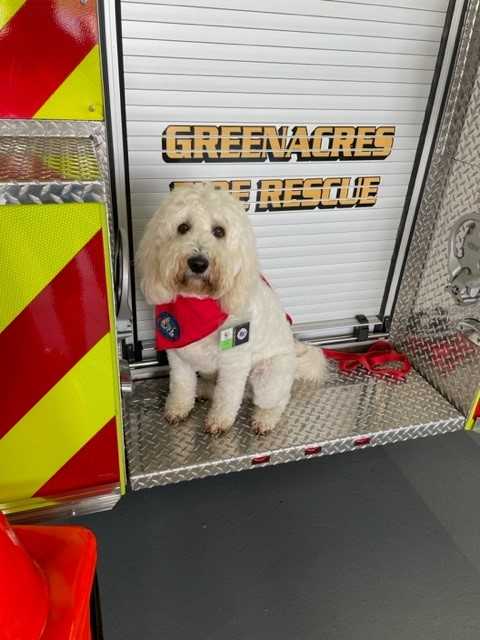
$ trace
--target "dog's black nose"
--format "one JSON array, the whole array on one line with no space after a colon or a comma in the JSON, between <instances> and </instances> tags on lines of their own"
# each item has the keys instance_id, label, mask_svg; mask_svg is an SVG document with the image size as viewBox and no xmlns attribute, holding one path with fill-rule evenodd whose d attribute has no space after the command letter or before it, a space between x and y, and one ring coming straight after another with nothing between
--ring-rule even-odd
<instances>
[{"instance_id":1,"label":"dog's black nose","mask_svg":"<svg viewBox=\"0 0 480 640\"><path fill-rule=\"evenodd\" d=\"M209 265L208 259L204 256L199 254L191 257L187 260L187 264L192 272L198 274L204 273L207 269Z\"/></svg>"}]
</instances>

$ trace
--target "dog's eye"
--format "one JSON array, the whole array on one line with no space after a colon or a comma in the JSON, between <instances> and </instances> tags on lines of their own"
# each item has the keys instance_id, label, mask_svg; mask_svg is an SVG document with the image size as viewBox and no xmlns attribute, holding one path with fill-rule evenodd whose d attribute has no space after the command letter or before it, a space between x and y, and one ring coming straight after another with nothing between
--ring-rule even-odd
<instances>
[{"instance_id":1,"label":"dog's eye","mask_svg":"<svg viewBox=\"0 0 480 640\"><path fill-rule=\"evenodd\" d=\"M221 226L216 226L212 228L212 234L217 238L223 238L225 235L225 229Z\"/></svg>"},{"instance_id":2,"label":"dog's eye","mask_svg":"<svg viewBox=\"0 0 480 640\"><path fill-rule=\"evenodd\" d=\"M183 235L187 233L191 228L190 224L186 223L181 223L177 228L177 232L181 235Z\"/></svg>"}]
</instances>

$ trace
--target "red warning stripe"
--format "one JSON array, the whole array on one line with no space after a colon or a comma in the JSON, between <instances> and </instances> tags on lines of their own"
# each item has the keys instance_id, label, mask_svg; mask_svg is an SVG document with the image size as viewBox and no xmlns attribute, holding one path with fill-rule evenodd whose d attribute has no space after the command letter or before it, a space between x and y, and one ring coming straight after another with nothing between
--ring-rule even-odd
<instances>
[{"instance_id":1,"label":"red warning stripe","mask_svg":"<svg viewBox=\"0 0 480 640\"><path fill-rule=\"evenodd\" d=\"M0 117L31 118L90 51L98 40L96 23L95 0L90 0L85 4L77 0L28 0L0 32Z\"/></svg>"},{"instance_id":2,"label":"red warning stripe","mask_svg":"<svg viewBox=\"0 0 480 640\"><path fill-rule=\"evenodd\" d=\"M98 231L86 245L14 320L0 335L0 351L2 358L9 366L0 367L0 387L2 394L0 417L0 438L12 428L24 414L46 394L109 330L109 322L102 231Z\"/></svg>"},{"instance_id":3,"label":"red warning stripe","mask_svg":"<svg viewBox=\"0 0 480 640\"><path fill-rule=\"evenodd\" d=\"M98 433L49 480L34 494L38 497L60 496L71 492L94 487L101 487L118 482L119 474L119 461L116 423L116 419L112 418Z\"/></svg>"}]
</instances>

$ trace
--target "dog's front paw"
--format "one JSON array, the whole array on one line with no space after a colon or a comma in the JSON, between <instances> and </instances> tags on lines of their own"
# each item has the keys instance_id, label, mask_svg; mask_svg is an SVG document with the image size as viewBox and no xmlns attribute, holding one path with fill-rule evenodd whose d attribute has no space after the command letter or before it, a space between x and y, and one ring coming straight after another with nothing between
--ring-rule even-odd
<instances>
[{"instance_id":1,"label":"dog's front paw","mask_svg":"<svg viewBox=\"0 0 480 640\"><path fill-rule=\"evenodd\" d=\"M233 424L233 420L223 417L208 415L205 421L204 428L205 432L211 435L215 435L219 436L224 434L230 429Z\"/></svg>"},{"instance_id":2,"label":"dog's front paw","mask_svg":"<svg viewBox=\"0 0 480 640\"><path fill-rule=\"evenodd\" d=\"M253 430L256 435L265 436L272 432L279 420L281 413L276 409L262 409L257 407L253 415L252 426Z\"/></svg>"},{"instance_id":3,"label":"dog's front paw","mask_svg":"<svg viewBox=\"0 0 480 640\"><path fill-rule=\"evenodd\" d=\"M265 436L271 433L274 427L270 424L256 420L253 420L252 426L255 434L261 436Z\"/></svg>"},{"instance_id":4,"label":"dog's front paw","mask_svg":"<svg viewBox=\"0 0 480 640\"><path fill-rule=\"evenodd\" d=\"M166 421L170 424L176 424L186 419L191 412L193 408L193 404L189 404L176 401L168 397L166 403L164 414Z\"/></svg>"}]
</instances>

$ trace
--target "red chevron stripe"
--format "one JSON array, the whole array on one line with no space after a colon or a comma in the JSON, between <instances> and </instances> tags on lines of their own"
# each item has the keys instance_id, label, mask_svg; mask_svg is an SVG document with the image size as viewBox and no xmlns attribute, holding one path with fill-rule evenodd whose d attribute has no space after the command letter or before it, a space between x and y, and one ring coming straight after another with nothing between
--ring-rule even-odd
<instances>
[{"instance_id":1,"label":"red chevron stripe","mask_svg":"<svg viewBox=\"0 0 480 640\"><path fill-rule=\"evenodd\" d=\"M94 487L99 488L119 481L119 464L118 445L116 427L116 419L112 418L101 430L48 481L34 494L38 497L60 496L71 492Z\"/></svg>"},{"instance_id":2,"label":"red chevron stripe","mask_svg":"<svg viewBox=\"0 0 480 640\"><path fill-rule=\"evenodd\" d=\"M102 231L98 231L85 246L13 321L0 335L0 353L9 366L0 367L0 386L2 397L0 416L0 438L67 373L69 369L109 331L109 322Z\"/></svg>"},{"instance_id":3,"label":"red chevron stripe","mask_svg":"<svg viewBox=\"0 0 480 640\"><path fill-rule=\"evenodd\" d=\"M31 118L90 51L98 40L96 21L96 2L91 0L84 4L77 0L28 0L0 32L0 117Z\"/></svg>"}]
</instances>

